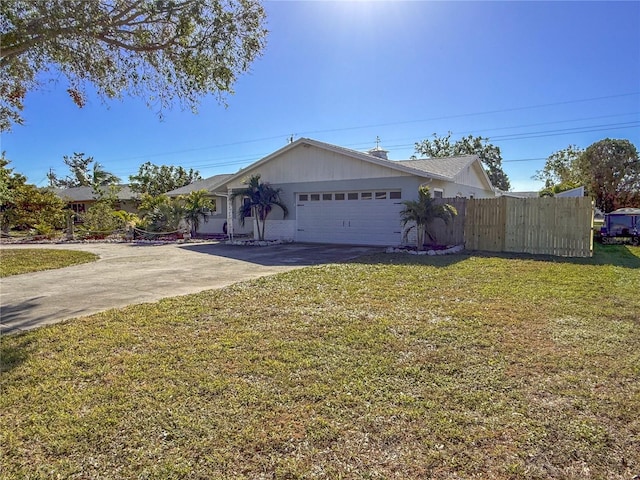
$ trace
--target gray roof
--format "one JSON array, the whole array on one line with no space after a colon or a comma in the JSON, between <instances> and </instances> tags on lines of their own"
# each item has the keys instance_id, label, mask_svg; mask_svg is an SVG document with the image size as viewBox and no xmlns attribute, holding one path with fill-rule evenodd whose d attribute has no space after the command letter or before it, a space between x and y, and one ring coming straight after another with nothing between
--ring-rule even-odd
<instances>
[{"instance_id":1,"label":"gray roof","mask_svg":"<svg viewBox=\"0 0 640 480\"><path fill-rule=\"evenodd\" d=\"M202 190L206 190L212 193L222 185L224 184L226 180L232 176L232 174L221 174L196 181L190 184L168 192L165 195L171 196L186 195L194 191Z\"/></svg>"},{"instance_id":2,"label":"gray roof","mask_svg":"<svg viewBox=\"0 0 640 480\"><path fill-rule=\"evenodd\" d=\"M301 144L305 144L342 154L361 160L425 178L432 178L450 181L451 177L417 168L410 165L406 165L398 161L394 161L378 157L369 153L365 153L347 148L334 145L303 137L242 169L228 179L234 180L246 174L246 172L256 168L287 151ZM469 159L470 164L473 159Z\"/></svg>"},{"instance_id":3,"label":"gray roof","mask_svg":"<svg viewBox=\"0 0 640 480\"><path fill-rule=\"evenodd\" d=\"M96 199L92 187L84 186L85 187L59 188L52 188L51 190L59 197L66 201L77 202L93 201ZM117 198L120 200L131 200L135 198L134 192L130 189L129 185L118 185L119 189L117 193ZM106 192L109 187L105 187Z\"/></svg>"},{"instance_id":4,"label":"gray roof","mask_svg":"<svg viewBox=\"0 0 640 480\"><path fill-rule=\"evenodd\" d=\"M405 166L431 174L438 175L453 179L468 166L475 161L477 157L473 155L464 155L466 156L421 159L395 161Z\"/></svg>"}]
</instances>

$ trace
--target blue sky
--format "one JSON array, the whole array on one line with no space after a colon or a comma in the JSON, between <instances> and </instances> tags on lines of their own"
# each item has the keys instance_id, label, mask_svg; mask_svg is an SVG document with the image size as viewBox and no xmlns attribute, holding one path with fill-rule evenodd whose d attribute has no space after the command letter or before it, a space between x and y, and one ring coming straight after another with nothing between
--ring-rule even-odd
<instances>
[{"instance_id":1,"label":"blue sky","mask_svg":"<svg viewBox=\"0 0 640 480\"><path fill-rule=\"evenodd\" d=\"M531 179L548 155L571 144L585 147L604 138L626 138L640 148L640 2L375 2L265 1L269 33L265 54L253 64L251 72L240 78L226 108L211 97L204 99L197 115L178 107L166 112L163 121L139 99L128 97L105 104L93 96L82 110L70 101L64 79L28 94L25 104L25 123L2 135L1 146L17 171L26 175L31 183L46 185L46 172L51 168L60 176L68 174L62 156L83 152L126 181L144 161L199 170L203 177L224 173L232 173L285 145L289 136L310 138L363 151L374 147L377 135L392 159L408 159L414 152L414 142L452 131L454 139L467 134L481 135L502 148L503 166L515 190L539 190L542 184Z\"/></svg>"}]
</instances>

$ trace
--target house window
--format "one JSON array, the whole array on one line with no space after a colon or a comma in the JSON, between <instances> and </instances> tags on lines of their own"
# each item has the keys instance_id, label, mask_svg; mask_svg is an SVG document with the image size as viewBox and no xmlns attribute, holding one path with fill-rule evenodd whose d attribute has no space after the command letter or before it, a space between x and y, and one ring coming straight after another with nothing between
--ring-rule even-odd
<instances>
[{"instance_id":1,"label":"house window","mask_svg":"<svg viewBox=\"0 0 640 480\"><path fill-rule=\"evenodd\" d=\"M390 192L389 193L389 198L392 199L401 199L401 192L399 191L392 191Z\"/></svg>"},{"instance_id":2,"label":"house window","mask_svg":"<svg viewBox=\"0 0 640 480\"><path fill-rule=\"evenodd\" d=\"M308 194L299 194L299 201L308 201Z\"/></svg>"},{"instance_id":3,"label":"house window","mask_svg":"<svg viewBox=\"0 0 640 480\"><path fill-rule=\"evenodd\" d=\"M313 201L319 201L320 199L320 194L311 194L310 196L310 200Z\"/></svg>"},{"instance_id":4,"label":"house window","mask_svg":"<svg viewBox=\"0 0 640 480\"><path fill-rule=\"evenodd\" d=\"M387 192L375 192L375 199L378 200L385 200L387 197Z\"/></svg>"},{"instance_id":5,"label":"house window","mask_svg":"<svg viewBox=\"0 0 640 480\"><path fill-rule=\"evenodd\" d=\"M203 211L204 214L210 216L219 213L217 210L218 203L217 199L213 198L214 199L210 199L211 201L212 206L209 208L204 208Z\"/></svg>"},{"instance_id":6,"label":"house window","mask_svg":"<svg viewBox=\"0 0 640 480\"><path fill-rule=\"evenodd\" d=\"M336 199L334 200L344 200L345 198L345 194L343 193L336 193L334 198Z\"/></svg>"},{"instance_id":7,"label":"house window","mask_svg":"<svg viewBox=\"0 0 640 480\"><path fill-rule=\"evenodd\" d=\"M322 195L322 199L325 200L332 200L332 194L330 193L323 193Z\"/></svg>"},{"instance_id":8,"label":"house window","mask_svg":"<svg viewBox=\"0 0 640 480\"><path fill-rule=\"evenodd\" d=\"M443 198L443 190L441 189L434 189L434 193L433 197L436 198Z\"/></svg>"},{"instance_id":9,"label":"house window","mask_svg":"<svg viewBox=\"0 0 640 480\"><path fill-rule=\"evenodd\" d=\"M83 203L77 204L73 203L75 204L71 204L71 208L76 214L80 214L85 212L85 206Z\"/></svg>"},{"instance_id":10,"label":"house window","mask_svg":"<svg viewBox=\"0 0 640 480\"><path fill-rule=\"evenodd\" d=\"M247 214L246 217L251 218L253 213L253 211L251 207L250 209L251 201L248 197L244 197L243 200L244 210L248 212L248 216Z\"/></svg>"},{"instance_id":11,"label":"house window","mask_svg":"<svg viewBox=\"0 0 640 480\"><path fill-rule=\"evenodd\" d=\"M356 192L349 192L347 195L347 199L350 200L358 200L358 193Z\"/></svg>"},{"instance_id":12,"label":"house window","mask_svg":"<svg viewBox=\"0 0 640 480\"><path fill-rule=\"evenodd\" d=\"M362 192L361 195L361 199L364 200L371 200L372 198L372 193L370 192Z\"/></svg>"}]
</instances>

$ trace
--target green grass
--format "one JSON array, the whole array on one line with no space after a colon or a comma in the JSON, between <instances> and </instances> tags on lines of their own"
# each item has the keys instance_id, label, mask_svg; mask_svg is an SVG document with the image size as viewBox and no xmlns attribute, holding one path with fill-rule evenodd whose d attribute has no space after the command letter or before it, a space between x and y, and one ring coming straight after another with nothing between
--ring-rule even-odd
<instances>
[{"instance_id":1,"label":"green grass","mask_svg":"<svg viewBox=\"0 0 640 480\"><path fill-rule=\"evenodd\" d=\"M469 479L629 479L640 472L640 247L598 247L594 259L575 261L548 258L468 256L422 257L391 255L368 256L355 263L306 268L213 291L108 312L2 339L2 368L0 406L0 478L388 479Z\"/></svg>"},{"instance_id":2,"label":"green grass","mask_svg":"<svg viewBox=\"0 0 640 480\"><path fill-rule=\"evenodd\" d=\"M0 248L0 277L4 277L8 276L45 270L61 268L73 265L95 261L99 256L88 252L66 250L44 249L20 249Z\"/></svg>"}]
</instances>

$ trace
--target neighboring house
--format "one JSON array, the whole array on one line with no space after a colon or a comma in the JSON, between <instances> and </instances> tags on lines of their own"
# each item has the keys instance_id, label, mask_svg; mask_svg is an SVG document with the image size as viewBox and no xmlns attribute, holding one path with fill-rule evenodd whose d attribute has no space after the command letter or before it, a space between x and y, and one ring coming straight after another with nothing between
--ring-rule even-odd
<instances>
[{"instance_id":1,"label":"neighboring house","mask_svg":"<svg viewBox=\"0 0 640 480\"><path fill-rule=\"evenodd\" d=\"M400 216L404 200L417 200L419 185L428 185L435 197L495 198L495 192L478 157L469 156L420 160L392 161L387 159L387 152L379 147L365 153L305 138L301 138L232 175L215 181L213 176L207 189L216 200L216 221L202 222L199 233L222 233L224 228L231 233L253 233L253 222L247 221L244 229L239 231L238 214L241 198L228 202L234 191L244 187L243 180L258 173L262 181L282 190L281 198L290 211L285 220L280 209L275 206L266 223L266 238L322 243L374 245L397 245L401 243L402 232ZM189 189L197 189L197 184L192 184ZM175 195L179 191L175 190L168 194Z\"/></svg>"},{"instance_id":2,"label":"neighboring house","mask_svg":"<svg viewBox=\"0 0 640 480\"><path fill-rule=\"evenodd\" d=\"M524 191L520 192L504 191L500 191L498 196L504 196L514 198L524 198L522 199L531 198L539 198L540 196L539 192L535 191Z\"/></svg>"},{"instance_id":3,"label":"neighboring house","mask_svg":"<svg viewBox=\"0 0 640 480\"><path fill-rule=\"evenodd\" d=\"M83 214L96 200L93 189L93 187L75 187L63 189L59 188L53 188L52 191L63 200L67 202L71 209L77 214ZM128 185L119 185L119 190L117 194L117 198L116 209L120 210L124 210L131 213L137 213L137 207L139 202L136 198L134 192L132 192Z\"/></svg>"},{"instance_id":4,"label":"neighboring house","mask_svg":"<svg viewBox=\"0 0 640 480\"><path fill-rule=\"evenodd\" d=\"M511 192L509 191L505 192L501 191L499 193L500 196L506 196L516 198L536 198L540 197L540 192L529 191L523 192ZM554 197L560 197L558 198L569 197L581 197L585 196L585 188L582 186L575 188L561 192L555 194Z\"/></svg>"},{"instance_id":5,"label":"neighboring house","mask_svg":"<svg viewBox=\"0 0 640 480\"><path fill-rule=\"evenodd\" d=\"M555 194L555 197L584 197L585 195L585 190L584 186L580 186L580 187L575 188L561 192Z\"/></svg>"}]
</instances>

